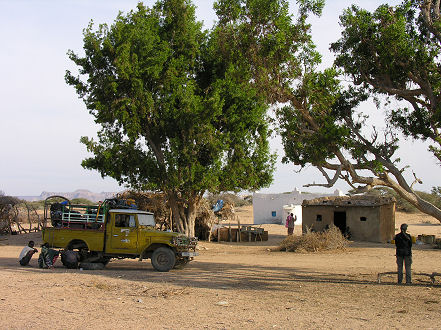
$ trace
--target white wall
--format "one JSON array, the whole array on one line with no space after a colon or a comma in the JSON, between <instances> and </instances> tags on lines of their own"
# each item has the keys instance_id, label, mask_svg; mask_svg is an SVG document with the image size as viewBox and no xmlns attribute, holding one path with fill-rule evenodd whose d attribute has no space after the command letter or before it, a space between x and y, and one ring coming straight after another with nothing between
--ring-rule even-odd
<instances>
[{"instance_id":1,"label":"white wall","mask_svg":"<svg viewBox=\"0 0 441 330\"><path fill-rule=\"evenodd\" d=\"M301 224L302 215L301 206L303 200L308 199L306 200L329 196L340 196L344 194L338 189L332 194L302 193L297 189L294 189L294 191L290 193L274 194L269 194L253 193L253 210L254 224L269 224L273 223L278 224L285 224L285 220L287 215L283 208L286 205L300 206L299 208L295 207L295 214L299 220L296 224Z\"/></svg>"},{"instance_id":2,"label":"white wall","mask_svg":"<svg viewBox=\"0 0 441 330\"><path fill-rule=\"evenodd\" d=\"M302 207L301 205L297 205L292 204L288 205L284 205L283 208L282 221L282 225L286 226L286 220L287 216L291 213L297 218L295 222L295 226L300 225L301 227L302 223Z\"/></svg>"}]
</instances>

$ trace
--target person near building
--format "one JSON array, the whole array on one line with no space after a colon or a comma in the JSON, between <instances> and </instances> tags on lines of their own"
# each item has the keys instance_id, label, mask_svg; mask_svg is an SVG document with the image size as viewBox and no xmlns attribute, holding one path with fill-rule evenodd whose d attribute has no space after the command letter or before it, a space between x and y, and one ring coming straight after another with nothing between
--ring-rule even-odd
<instances>
[{"instance_id":1,"label":"person near building","mask_svg":"<svg viewBox=\"0 0 441 330\"><path fill-rule=\"evenodd\" d=\"M412 251L412 238L407 232L408 225L404 223L400 227L400 233L395 236L396 254L396 259L398 275L398 284L401 284L403 280L403 263L404 261L405 268L406 280L406 284L412 284L411 277Z\"/></svg>"},{"instance_id":2,"label":"person near building","mask_svg":"<svg viewBox=\"0 0 441 330\"><path fill-rule=\"evenodd\" d=\"M34 253L38 252L39 251L35 248L34 247L35 243L32 240L28 242L28 245L23 248L19 256L19 262L21 266L27 266L29 263Z\"/></svg>"},{"instance_id":3,"label":"person near building","mask_svg":"<svg viewBox=\"0 0 441 330\"><path fill-rule=\"evenodd\" d=\"M286 225L285 225L288 230L288 235L293 235L294 230L295 226L295 222L297 219L297 217L292 214L294 213L291 213L287 216L286 221Z\"/></svg>"}]
</instances>

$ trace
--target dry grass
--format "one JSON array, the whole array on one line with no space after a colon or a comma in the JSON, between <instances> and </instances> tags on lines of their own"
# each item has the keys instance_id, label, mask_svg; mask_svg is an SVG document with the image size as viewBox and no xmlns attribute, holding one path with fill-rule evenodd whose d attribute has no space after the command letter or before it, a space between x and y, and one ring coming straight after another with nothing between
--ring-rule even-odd
<instances>
[{"instance_id":1,"label":"dry grass","mask_svg":"<svg viewBox=\"0 0 441 330\"><path fill-rule=\"evenodd\" d=\"M343 236L341 232L337 227L333 226L328 230L324 232L312 232L308 230L307 233L300 236L289 236L280 243L280 250L284 251L295 252L316 252L323 251L340 250L344 250L347 248L349 241Z\"/></svg>"}]
</instances>

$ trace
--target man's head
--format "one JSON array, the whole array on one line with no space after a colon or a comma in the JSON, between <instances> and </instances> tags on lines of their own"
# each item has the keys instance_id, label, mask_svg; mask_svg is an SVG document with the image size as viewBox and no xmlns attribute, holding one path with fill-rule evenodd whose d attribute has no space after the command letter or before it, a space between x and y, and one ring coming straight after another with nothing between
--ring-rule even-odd
<instances>
[{"instance_id":1,"label":"man's head","mask_svg":"<svg viewBox=\"0 0 441 330\"><path fill-rule=\"evenodd\" d=\"M31 248L33 248L35 244L35 242L31 240L31 241L28 242L28 246Z\"/></svg>"},{"instance_id":2,"label":"man's head","mask_svg":"<svg viewBox=\"0 0 441 330\"><path fill-rule=\"evenodd\" d=\"M406 232L408 227L408 225L404 223L400 226L400 228L402 232Z\"/></svg>"},{"instance_id":3,"label":"man's head","mask_svg":"<svg viewBox=\"0 0 441 330\"><path fill-rule=\"evenodd\" d=\"M293 216L293 213L289 214L292 216Z\"/></svg>"}]
</instances>

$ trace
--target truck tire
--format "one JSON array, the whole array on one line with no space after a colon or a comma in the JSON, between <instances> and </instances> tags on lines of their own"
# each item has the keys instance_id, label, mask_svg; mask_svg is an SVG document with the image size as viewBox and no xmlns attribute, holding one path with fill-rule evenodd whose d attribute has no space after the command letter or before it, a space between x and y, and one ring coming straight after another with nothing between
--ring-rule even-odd
<instances>
[{"instance_id":1,"label":"truck tire","mask_svg":"<svg viewBox=\"0 0 441 330\"><path fill-rule=\"evenodd\" d=\"M176 259L174 251L169 248L165 247L158 247L153 253L151 258L151 262L154 268L158 271L163 272L167 272L173 268L175 264Z\"/></svg>"}]
</instances>

